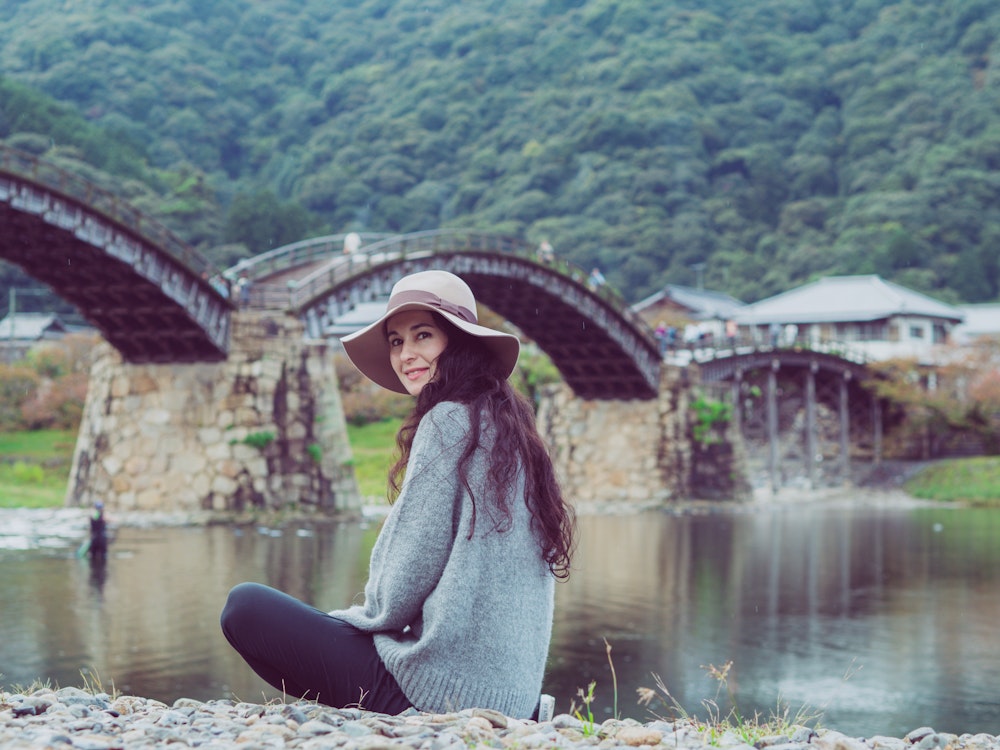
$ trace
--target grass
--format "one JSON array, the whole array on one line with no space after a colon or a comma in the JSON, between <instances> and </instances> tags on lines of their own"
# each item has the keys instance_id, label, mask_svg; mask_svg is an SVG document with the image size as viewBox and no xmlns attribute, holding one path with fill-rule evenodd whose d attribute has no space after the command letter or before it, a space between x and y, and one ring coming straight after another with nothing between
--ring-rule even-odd
<instances>
[{"instance_id":1,"label":"grass","mask_svg":"<svg viewBox=\"0 0 1000 750\"><path fill-rule=\"evenodd\" d=\"M80 670L82 684L79 689L92 695L103 694L108 695L113 701L122 695L114 685L112 680L111 690L105 690L98 671L85 668ZM28 685L16 684L11 686L10 692L14 694L30 695L40 691L59 690L60 686L47 679L37 679ZM5 676L0 672L0 680Z\"/></svg>"},{"instance_id":2,"label":"grass","mask_svg":"<svg viewBox=\"0 0 1000 750\"><path fill-rule=\"evenodd\" d=\"M66 430L37 430L30 431L0 432L0 455L7 460L16 459L43 462L62 460L71 461L76 441L76 431Z\"/></svg>"},{"instance_id":3,"label":"grass","mask_svg":"<svg viewBox=\"0 0 1000 750\"><path fill-rule=\"evenodd\" d=\"M934 463L921 471L904 485L904 489L913 496L924 499L940 501L965 502L975 505L1000 506L1000 456L986 456L957 459L947 459Z\"/></svg>"},{"instance_id":4,"label":"grass","mask_svg":"<svg viewBox=\"0 0 1000 750\"><path fill-rule=\"evenodd\" d=\"M803 707L793 714L788 706L780 701L767 717L755 712L753 716L745 716L738 707L735 692L728 679L734 663L730 661L720 667L710 665L702 667L710 678L716 682L715 696L701 701L703 712L701 718L687 711L672 694L658 675L653 674L657 689L641 687L636 690L639 705L646 706L655 718L664 721L680 720L692 727L700 736L705 745L716 747L732 746L734 736L744 744L757 747L764 738L780 736L790 737L803 729L816 732L821 714ZM577 708L575 700L570 707L570 713L580 721L583 736L605 739L604 728L596 724L592 708L596 683L592 681L586 691L579 689L577 696L582 700L582 708ZM614 695L614 718L618 719L618 686L610 643L604 638L607 657L612 676ZM720 708L719 699L724 691L731 707L727 712ZM659 714L653 707L655 703L666 709L667 715ZM849 678L852 673L847 673L845 679Z\"/></svg>"},{"instance_id":5,"label":"grass","mask_svg":"<svg viewBox=\"0 0 1000 750\"><path fill-rule=\"evenodd\" d=\"M736 736L745 744L754 746L765 737L790 736L800 728L816 729L821 714L803 708L792 714L788 706L781 703L766 717L756 713L749 717L742 714L737 705L728 677L733 665L732 660L721 667L710 665L703 667L708 675L718 683L715 697L701 701L704 712L702 719L687 712L669 691L659 676L653 675L658 689L641 688L637 690L640 704L648 706L655 701L661 702L672 716L656 716L664 721L676 718L689 722L701 735L705 744L717 747L731 744L731 737ZM727 692L731 707L726 713L719 707L719 698L722 691Z\"/></svg>"},{"instance_id":6,"label":"grass","mask_svg":"<svg viewBox=\"0 0 1000 750\"><path fill-rule=\"evenodd\" d=\"M386 494L388 472L395 454L395 436L401 423L400 419L388 419L360 426L348 425L348 436L353 453L355 474L362 497L369 498L373 497L384 499Z\"/></svg>"},{"instance_id":7,"label":"grass","mask_svg":"<svg viewBox=\"0 0 1000 750\"><path fill-rule=\"evenodd\" d=\"M0 432L0 508L23 507L61 507L64 501L76 438L75 430L40 430L34 431ZM906 483L905 490L914 497L939 501L965 502L983 506L1000 506L1000 456L945 459L929 466ZM367 498L385 498L387 474L395 453L395 436L401 423L400 419L388 419L360 426L348 425L348 435L354 457L354 468L361 495Z\"/></svg>"},{"instance_id":8,"label":"grass","mask_svg":"<svg viewBox=\"0 0 1000 750\"><path fill-rule=\"evenodd\" d=\"M64 501L76 438L75 431L40 430L34 431L0 432L0 508L26 507L30 508L61 507ZM362 497L385 498L387 473L392 462L395 449L395 436L401 423L400 419L391 419L360 426L348 425L348 435L354 457L354 468Z\"/></svg>"},{"instance_id":9,"label":"grass","mask_svg":"<svg viewBox=\"0 0 1000 750\"><path fill-rule=\"evenodd\" d=\"M64 502L76 438L76 431L56 430L0 432L0 503L0 508L26 507L30 508L61 507Z\"/></svg>"}]
</instances>

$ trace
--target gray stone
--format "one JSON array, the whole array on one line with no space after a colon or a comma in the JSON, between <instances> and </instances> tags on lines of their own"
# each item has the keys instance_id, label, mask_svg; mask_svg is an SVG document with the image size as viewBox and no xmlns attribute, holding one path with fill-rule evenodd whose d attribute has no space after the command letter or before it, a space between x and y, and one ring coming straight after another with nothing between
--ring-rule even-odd
<instances>
[{"instance_id":1,"label":"gray stone","mask_svg":"<svg viewBox=\"0 0 1000 750\"><path fill-rule=\"evenodd\" d=\"M790 742L790 738L785 735L776 735L759 738L754 744L757 749L763 748L788 744Z\"/></svg>"},{"instance_id":2,"label":"gray stone","mask_svg":"<svg viewBox=\"0 0 1000 750\"><path fill-rule=\"evenodd\" d=\"M585 724L578 718L569 714L562 713L554 716L550 724L557 729L573 729L582 730Z\"/></svg>"},{"instance_id":3,"label":"gray stone","mask_svg":"<svg viewBox=\"0 0 1000 750\"><path fill-rule=\"evenodd\" d=\"M893 738L879 735L868 738L868 745L874 750L904 750L910 745L901 738Z\"/></svg>"},{"instance_id":4,"label":"gray stone","mask_svg":"<svg viewBox=\"0 0 1000 750\"><path fill-rule=\"evenodd\" d=\"M934 729L930 727L924 726L925 727L916 728L905 735L904 739L911 743L915 743L918 742L925 737L934 733Z\"/></svg>"},{"instance_id":5,"label":"gray stone","mask_svg":"<svg viewBox=\"0 0 1000 750\"><path fill-rule=\"evenodd\" d=\"M475 709L473 712L473 716L480 717L486 719L494 728L505 729L509 723L507 717L500 712L486 709Z\"/></svg>"},{"instance_id":6,"label":"gray stone","mask_svg":"<svg viewBox=\"0 0 1000 750\"><path fill-rule=\"evenodd\" d=\"M792 734L790 738L791 742L807 744L817 737L816 731L810 727L799 727Z\"/></svg>"},{"instance_id":7,"label":"gray stone","mask_svg":"<svg viewBox=\"0 0 1000 750\"><path fill-rule=\"evenodd\" d=\"M204 708L206 704L200 701L188 698L179 698L174 702L173 707L176 709L191 709L196 710Z\"/></svg>"},{"instance_id":8,"label":"gray stone","mask_svg":"<svg viewBox=\"0 0 1000 750\"><path fill-rule=\"evenodd\" d=\"M120 738L94 734L88 734L74 736L72 740L73 747L77 750L118 750L124 747Z\"/></svg>"},{"instance_id":9,"label":"gray stone","mask_svg":"<svg viewBox=\"0 0 1000 750\"><path fill-rule=\"evenodd\" d=\"M374 733L371 727L368 726L360 721L347 721L340 726L339 730L347 736L356 738L370 735Z\"/></svg>"},{"instance_id":10,"label":"gray stone","mask_svg":"<svg viewBox=\"0 0 1000 750\"><path fill-rule=\"evenodd\" d=\"M446 731L440 733L429 742L429 750L465 750L466 744L462 738L451 732Z\"/></svg>"},{"instance_id":11,"label":"gray stone","mask_svg":"<svg viewBox=\"0 0 1000 750\"><path fill-rule=\"evenodd\" d=\"M957 739L956 735L944 733L933 733L925 736L914 744L917 750L933 750L936 748L947 748L953 744Z\"/></svg>"},{"instance_id":12,"label":"gray stone","mask_svg":"<svg viewBox=\"0 0 1000 750\"><path fill-rule=\"evenodd\" d=\"M282 707L281 716L286 719L290 719L301 725L306 723L308 721L308 717L302 709L296 705L292 704L289 704Z\"/></svg>"},{"instance_id":13,"label":"gray stone","mask_svg":"<svg viewBox=\"0 0 1000 750\"><path fill-rule=\"evenodd\" d=\"M315 736L328 734L334 731L334 727L327 723L319 720L312 719L304 722L299 726L299 733L309 736Z\"/></svg>"},{"instance_id":14,"label":"gray stone","mask_svg":"<svg viewBox=\"0 0 1000 750\"><path fill-rule=\"evenodd\" d=\"M157 701L131 696L117 697L114 705L124 710L120 717L81 702L66 706L55 692L43 690L29 696L0 693L0 750L25 750L37 748L108 750L145 750L173 745L211 750L238 747L291 750L460 750L471 748L506 750L575 750L647 748L654 750L918 750L922 742L925 750L1000 750L997 738L987 734L957 736L928 730L915 730L916 744L901 738L877 736L865 741L833 730L814 731L801 728L787 736L764 737L757 749L746 744L735 730L719 735L686 720L642 722L610 719L592 726L566 714L546 722L519 720L475 708L447 714L426 714L413 710L396 717L354 709L341 710L303 701L262 705L226 701L203 703L180 699L171 708ZM14 715L18 706L26 710L21 716ZM82 696L66 693L70 700Z\"/></svg>"},{"instance_id":15,"label":"gray stone","mask_svg":"<svg viewBox=\"0 0 1000 750\"><path fill-rule=\"evenodd\" d=\"M182 711L176 710L168 710L161 714L156 723L163 726L182 726L190 723L190 717Z\"/></svg>"}]
</instances>

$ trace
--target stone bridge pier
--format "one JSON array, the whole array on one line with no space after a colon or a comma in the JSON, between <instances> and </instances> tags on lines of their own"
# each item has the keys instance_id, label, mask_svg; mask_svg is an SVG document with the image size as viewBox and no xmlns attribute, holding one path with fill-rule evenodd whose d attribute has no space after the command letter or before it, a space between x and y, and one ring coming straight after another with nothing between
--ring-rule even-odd
<instances>
[{"instance_id":1,"label":"stone bridge pier","mask_svg":"<svg viewBox=\"0 0 1000 750\"><path fill-rule=\"evenodd\" d=\"M695 438L696 415L690 404L696 393L691 378L698 378L694 368L663 367L657 398L649 400L588 400L577 398L567 386L553 386L543 395L538 412L538 428L549 447L565 497L578 508L654 507L685 500L747 501L751 496L742 444L731 420L715 425L699 439Z\"/></svg>"},{"instance_id":2,"label":"stone bridge pier","mask_svg":"<svg viewBox=\"0 0 1000 750\"><path fill-rule=\"evenodd\" d=\"M301 322L280 312L247 311L233 314L230 354L223 363L129 365L106 343L96 352L67 494L67 505L90 505L99 500L113 510L152 510L172 512L235 511L294 507L332 512L358 509L360 502L333 361L326 343L305 341Z\"/></svg>"}]
</instances>

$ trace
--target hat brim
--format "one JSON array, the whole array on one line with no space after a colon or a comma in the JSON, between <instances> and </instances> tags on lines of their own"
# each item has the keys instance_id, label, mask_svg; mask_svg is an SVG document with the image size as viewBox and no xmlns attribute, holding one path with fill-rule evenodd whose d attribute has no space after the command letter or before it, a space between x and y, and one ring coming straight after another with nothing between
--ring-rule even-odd
<instances>
[{"instance_id":1,"label":"hat brim","mask_svg":"<svg viewBox=\"0 0 1000 750\"><path fill-rule=\"evenodd\" d=\"M388 310L379 319L360 330L340 338L346 353L358 370L372 381L388 390L403 394L408 393L391 364L389 346L384 327L389 318L400 313L413 310L425 310L439 314L456 327L479 338L495 355L504 368L504 377L509 377L516 365L520 349L520 342L516 336L472 323L432 305L419 302L408 302Z\"/></svg>"}]
</instances>

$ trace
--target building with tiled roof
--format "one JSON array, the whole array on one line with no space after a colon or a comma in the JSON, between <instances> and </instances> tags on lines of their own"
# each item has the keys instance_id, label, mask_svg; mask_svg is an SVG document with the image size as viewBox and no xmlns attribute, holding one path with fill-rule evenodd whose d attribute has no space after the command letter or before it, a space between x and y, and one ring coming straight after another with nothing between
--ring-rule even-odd
<instances>
[{"instance_id":1,"label":"building with tiled roof","mask_svg":"<svg viewBox=\"0 0 1000 750\"><path fill-rule=\"evenodd\" d=\"M807 345L842 343L872 359L913 358L929 364L935 360L935 348L950 341L953 330L963 321L963 313L957 308L874 275L828 277L743 307L734 315L742 333L765 342L779 329L782 343L790 345L789 332L794 332L794 341Z\"/></svg>"}]
</instances>

